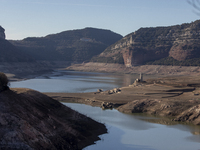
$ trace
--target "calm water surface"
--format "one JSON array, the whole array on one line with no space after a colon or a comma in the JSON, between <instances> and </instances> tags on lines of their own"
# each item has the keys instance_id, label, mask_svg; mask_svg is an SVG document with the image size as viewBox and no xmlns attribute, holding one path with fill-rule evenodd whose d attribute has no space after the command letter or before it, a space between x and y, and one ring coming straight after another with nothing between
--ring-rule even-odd
<instances>
[{"instance_id":1,"label":"calm water surface","mask_svg":"<svg viewBox=\"0 0 200 150\"><path fill-rule=\"evenodd\" d=\"M145 115L130 115L121 113L116 110L102 110L101 108L88 106L87 105L79 104L63 103L66 105L100 122L105 123L108 129L108 134L101 135L101 141L97 141L95 145L88 146L85 150L106 150L110 149L121 150L200 150L200 144L200 127L196 126L179 124L173 125L164 125L151 123L144 120L158 120L157 118L144 116ZM73 72L75 71L56 71L51 74L46 74L33 79L16 82L11 82L11 87L20 87L29 88L37 90L41 92L94 92L100 88L104 90L113 89L111 88L126 86L132 84L135 79L139 77L139 75L117 75L101 73ZM150 78L151 76L145 77Z\"/></svg>"},{"instance_id":2,"label":"calm water surface","mask_svg":"<svg viewBox=\"0 0 200 150\"><path fill-rule=\"evenodd\" d=\"M102 110L101 108L89 106L87 105L81 104L63 103L67 106L100 122L105 123L108 129L108 133L100 136L103 140L95 142L98 144L89 146L84 150L108 150L112 149L117 150L196 150L200 149L200 136L192 134L192 132L200 132L200 127L179 124L173 125L164 125L146 122L145 119L154 120L159 118L141 116L143 115L130 115L121 113L116 110Z\"/></svg>"},{"instance_id":3,"label":"calm water surface","mask_svg":"<svg viewBox=\"0 0 200 150\"><path fill-rule=\"evenodd\" d=\"M33 79L21 81L19 82L11 82L11 87L16 87L29 88L40 91L41 92L64 92L71 93L78 92L76 93L85 92L94 92L98 89L108 90L113 88L127 86L134 82L135 79L139 77L139 75L130 75L126 74L122 75L117 75L101 73L80 72L72 71L56 71L51 74L46 74Z\"/></svg>"}]
</instances>

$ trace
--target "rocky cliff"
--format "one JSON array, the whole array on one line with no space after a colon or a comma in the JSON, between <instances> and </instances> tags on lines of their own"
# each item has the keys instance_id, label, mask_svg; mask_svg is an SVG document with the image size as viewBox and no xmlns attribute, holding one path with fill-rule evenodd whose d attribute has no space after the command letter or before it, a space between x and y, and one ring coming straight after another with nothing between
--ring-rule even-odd
<instances>
[{"instance_id":1,"label":"rocky cliff","mask_svg":"<svg viewBox=\"0 0 200 150\"><path fill-rule=\"evenodd\" d=\"M48 35L44 37L31 37L18 41L10 41L12 44L21 49L27 54L31 55L32 56L37 60L56 61L60 60L64 61L81 62L89 60L95 55L97 55L104 51L106 47L114 43L122 38L122 36L113 32L109 30L98 29L94 28L84 28L86 29L75 30L65 31L60 33Z\"/></svg>"},{"instance_id":2,"label":"rocky cliff","mask_svg":"<svg viewBox=\"0 0 200 150\"><path fill-rule=\"evenodd\" d=\"M5 31L0 25L0 62L32 62L35 60L30 56L28 55L23 52L18 48L10 43L9 41L5 39L5 35L4 31Z\"/></svg>"},{"instance_id":3,"label":"rocky cliff","mask_svg":"<svg viewBox=\"0 0 200 150\"><path fill-rule=\"evenodd\" d=\"M135 65L145 64L145 63L170 57L177 61L184 61L195 58L200 58L200 20L190 23L185 23L185 24L166 27L144 28L140 28L140 29L126 36L114 44L110 46L103 52L97 57L93 57L92 61L97 62L107 62L124 63L128 67Z\"/></svg>"},{"instance_id":4,"label":"rocky cliff","mask_svg":"<svg viewBox=\"0 0 200 150\"><path fill-rule=\"evenodd\" d=\"M26 54L22 51L13 45L8 41L4 39L0 38L0 62L33 62L34 60L30 55Z\"/></svg>"},{"instance_id":5,"label":"rocky cliff","mask_svg":"<svg viewBox=\"0 0 200 150\"><path fill-rule=\"evenodd\" d=\"M5 29L0 26L0 37L1 39L5 39Z\"/></svg>"}]
</instances>

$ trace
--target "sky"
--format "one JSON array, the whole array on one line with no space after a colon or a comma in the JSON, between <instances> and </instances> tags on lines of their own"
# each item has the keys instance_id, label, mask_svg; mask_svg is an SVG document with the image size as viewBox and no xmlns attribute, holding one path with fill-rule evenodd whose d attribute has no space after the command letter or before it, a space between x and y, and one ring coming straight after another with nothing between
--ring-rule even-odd
<instances>
[{"instance_id":1,"label":"sky","mask_svg":"<svg viewBox=\"0 0 200 150\"><path fill-rule=\"evenodd\" d=\"M103 29L107 29L124 36L137 30L142 27L147 27L168 26L191 22L200 19L200 15L197 15L195 9L185 0L0 0L0 25L5 29L6 39L19 40L29 37L42 37L47 35L69 30L80 29L87 27L91 27Z\"/></svg>"}]
</instances>

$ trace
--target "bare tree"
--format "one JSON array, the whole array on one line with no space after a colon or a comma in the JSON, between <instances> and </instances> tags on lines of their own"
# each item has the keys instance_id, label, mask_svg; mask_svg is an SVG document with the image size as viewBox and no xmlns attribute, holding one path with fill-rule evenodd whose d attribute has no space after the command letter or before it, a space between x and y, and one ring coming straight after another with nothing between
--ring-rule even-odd
<instances>
[{"instance_id":1,"label":"bare tree","mask_svg":"<svg viewBox=\"0 0 200 150\"><path fill-rule=\"evenodd\" d=\"M193 11L198 15L200 15L200 0L187 0L187 2L191 5L192 5L195 10Z\"/></svg>"}]
</instances>

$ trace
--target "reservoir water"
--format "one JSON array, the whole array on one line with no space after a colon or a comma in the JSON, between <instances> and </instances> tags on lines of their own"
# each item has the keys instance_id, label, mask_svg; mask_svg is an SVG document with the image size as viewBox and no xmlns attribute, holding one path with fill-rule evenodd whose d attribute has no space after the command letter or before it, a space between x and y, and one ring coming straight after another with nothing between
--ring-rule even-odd
<instances>
[{"instance_id":1,"label":"reservoir water","mask_svg":"<svg viewBox=\"0 0 200 150\"><path fill-rule=\"evenodd\" d=\"M50 74L46 74L33 79L21 81L19 82L11 82L11 87L16 87L29 88L40 91L41 92L65 92L69 93L92 92L96 92L98 88L99 89L108 90L116 87L120 87L127 86L134 82L135 79L139 77L139 75L128 75L130 74L117 75L101 73L82 72L70 71L56 71Z\"/></svg>"},{"instance_id":2,"label":"reservoir water","mask_svg":"<svg viewBox=\"0 0 200 150\"><path fill-rule=\"evenodd\" d=\"M160 122L159 118L151 117L139 114L133 115L125 114L121 113L114 109L112 110L103 110L98 107L94 107L82 104L64 103L64 104L73 109L92 118L97 121L101 122L105 124L108 130L108 134L101 135L100 137L102 140L95 142L97 144L86 147L85 150L108 150L112 149L119 150L200 150L200 127L198 126L180 124L164 125L156 123L151 123L151 121L156 122ZM37 90L41 92L93 92L99 89L108 90L117 87L127 86L133 82L139 75L119 75L100 73L75 72L71 71L56 71L50 74L46 74L33 79L15 82L11 82L11 87L18 87L29 88ZM152 76L148 76L149 79Z\"/></svg>"}]
</instances>

